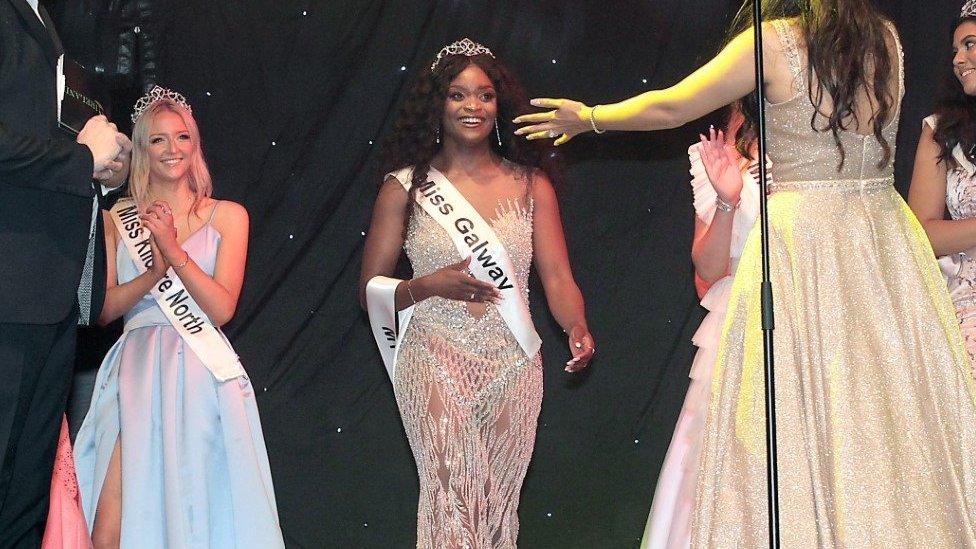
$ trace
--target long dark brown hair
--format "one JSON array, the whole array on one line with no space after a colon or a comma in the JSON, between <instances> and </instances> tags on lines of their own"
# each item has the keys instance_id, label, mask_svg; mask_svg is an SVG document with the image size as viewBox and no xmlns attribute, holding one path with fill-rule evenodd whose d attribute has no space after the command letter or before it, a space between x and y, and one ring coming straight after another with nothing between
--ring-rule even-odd
<instances>
[{"instance_id":1,"label":"long dark brown hair","mask_svg":"<svg viewBox=\"0 0 976 549\"><path fill-rule=\"evenodd\" d=\"M940 148L939 160L949 167L958 167L952 156L952 152L956 146L960 146L965 156L971 161L975 161L973 153L976 146L976 97L967 96L950 63L943 77L943 91L940 100L936 103L935 112L938 121L933 138ZM964 17L957 20L953 26L953 34L964 21L976 22L976 17Z\"/></svg>"},{"instance_id":2,"label":"long dark brown hair","mask_svg":"<svg viewBox=\"0 0 976 549\"><path fill-rule=\"evenodd\" d=\"M808 56L807 81L815 84L809 87L809 100L816 108L809 123L814 131L830 131L840 154L839 172L844 163L846 155L839 133L861 124L854 106L860 91L868 92L874 104L872 124L874 138L883 146L884 155L877 168L881 168L891 163L891 146L882 133L896 104L896 98L891 95L890 84L894 63L886 43L887 21L869 0L761 0L764 21L786 18L794 18L801 31ZM756 139L758 119L758 100L755 92L737 102L736 107L743 112L745 122L736 137L741 154L748 155L748 145ZM730 28L730 39L753 28L753 0L746 0L737 13ZM821 113L826 94L834 108L826 121Z\"/></svg>"},{"instance_id":3,"label":"long dark brown hair","mask_svg":"<svg viewBox=\"0 0 976 549\"><path fill-rule=\"evenodd\" d=\"M473 64L481 68L491 81L497 95L497 122L501 139L499 146L494 130L488 138L493 151L526 172L529 182L535 170L541 170L551 179L558 177L552 144L547 140L528 141L514 136L515 125L511 121L516 117L533 111L523 87L509 69L490 55L482 54L473 56L457 55L444 56L433 70L426 68L415 78L400 109L392 134L385 142L381 160L382 173L388 173L409 166L414 166L411 190L425 183L430 162L440 149L437 137L442 121L444 106L450 84L464 69Z\"/></svg>"}]
</instances>

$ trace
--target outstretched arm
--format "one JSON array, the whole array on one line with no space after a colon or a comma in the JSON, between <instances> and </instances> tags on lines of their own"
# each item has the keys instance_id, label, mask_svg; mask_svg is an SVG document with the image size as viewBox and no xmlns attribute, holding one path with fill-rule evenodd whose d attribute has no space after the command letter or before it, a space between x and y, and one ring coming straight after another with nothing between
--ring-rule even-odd
<instances>
[{"instance_id":1,"label":"outstretched arm","mask_svg":"<svg viewBox=\"0 0 976 549\"><path fill-rule=\"evenodd\" d=\"M516 124L527 124L515 132L533 140L558 135L555 144L559 145L581 133L593 130L594 124L598 130L616 130L645 131L675 128L729 104L755 90L754 37L751 28L737 36L713 59L677 84L667 89L649 91L619 102L591 107L577 101L566 99L533 99L532 105L554 109L546 112L523 115L515 119ZM769 36L771 40L764 41L765 65L768 72L779 63L779 41L768 25L763 25L764 37Z\"/></svg>"}]
</instances>

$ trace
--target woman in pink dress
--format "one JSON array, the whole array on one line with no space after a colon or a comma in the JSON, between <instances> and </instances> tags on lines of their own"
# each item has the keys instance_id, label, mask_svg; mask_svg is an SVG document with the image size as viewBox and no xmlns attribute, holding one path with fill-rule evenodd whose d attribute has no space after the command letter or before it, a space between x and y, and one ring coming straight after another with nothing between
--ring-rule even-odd
<instances>
[{"instance_id":1,"label":"woman in pink dress","mask_svg":"<svg viewBox=\"0 0 976 549\"><path fill-rule=\"evenodd\" d=\"M698 467L711 381L734 273L747 237L757 217L759 204L758 163L738 155L733 143L726 143L725 132L712 130L689 149L695 212L695 235L692 253L701 305L708 311L692 341L698 348L689 375L691 381L655 490L653 502L641 545L642 549L684 549L690 546L691 515L694 510ZM730 137L741 123L741 116L733 116L729 130Z\"/></svg>"},{"instance_id":2,"label":"woman in pink dress","mask_svg":"<svg viewBox=\"0 0 976 549\"><path fill-rule=\"evenodd\" d=\"M50 505L41 549L83 549L93 547L87 528L87 524L81 505L73 455L68 430L67 421L63 417L55 462L50 493Z\"/></svg>"},{"instance_id":3,"label":"woman in pink dress","mask_svg":"<svg viewBox=\"0 0 976 549\"><path fill-rule=\"evenodd\" d=\"M953 52L952 74L948 75L947 94L936 106L935 113L925 119L917 150L912 181L909 194L909 204L927 233L945 276L970 360L976 371L976 162L976 54L976 2L970 1L964 7L956 24L952 39ZM950 219L944 218L948 209Z\"/></svg>"}]
</instances>

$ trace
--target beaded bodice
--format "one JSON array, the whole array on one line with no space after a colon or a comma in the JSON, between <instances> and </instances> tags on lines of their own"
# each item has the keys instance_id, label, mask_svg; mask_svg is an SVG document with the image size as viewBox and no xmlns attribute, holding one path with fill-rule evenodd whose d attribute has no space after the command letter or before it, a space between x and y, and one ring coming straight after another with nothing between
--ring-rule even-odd
<instances>
[{"instance_id":1,"label":"beaded bodice","mask_svg":"<svg viewBox=\"0 0 976 549\"><path fill-rule=\"evenodd\" d=\"M777 186L791 182L852 182L877 179L889 179L893 177L893 162L878 167L884 158L884 149L873 134L862 135L853 131L839 131L839 137L845 154L843 166L838 170L841 160L841 154L830 131L816 131L810 126L814 108L809 98L809 84L804 59L798 46L796 34L788 20L777 20L772 23L782 44L794 81L795 94L788 100L777 103L767 103L769 157L777 168ZM904 94L904 66L901 48L895 29L888 25L898 45L898 58L899 92L893 107L893 114L881 133L890 146L893 159L900 111L899 105ZM824 124L825 118L819 115L816 120L818 127Z\"/></svg>"},{"instance_id":2,"label":"beaded bodice","mask_svg":"<svg viewBox=\"0 0 976 549\"><path fill-rule=\"evenodd\" d=\"M523 300L528 301L528 278L531 266L533 250L532 234L533 230L533 203L530 198L527 204L514 199L497 203L494 217L486 220L503 244L512 260ZM404 248L413 268L414 277L424 276L462 259L446 231L418 205L414 203L407 231ZM420 303L414 312L414 321L432 320L456 328L466 327L475 319L469 312L466 302L433 297ZM501 320L496 308L488 303L484 318L490 317Z\"/></svg>"}]
</instances>

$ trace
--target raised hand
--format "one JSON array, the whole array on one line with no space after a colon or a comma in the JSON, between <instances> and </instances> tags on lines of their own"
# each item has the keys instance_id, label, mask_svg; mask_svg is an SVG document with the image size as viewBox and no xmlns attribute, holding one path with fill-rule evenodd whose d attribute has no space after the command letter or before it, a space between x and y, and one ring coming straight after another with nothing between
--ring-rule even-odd
<instances>
[{"instance_id":1,"label":"raised hand","mask_svg":"<svg viewBox=\"0 0 976 549\"><path fill-rule=\"evenodd\" d=\"M721 200L726 203L734 205L738 204L743 184L743 179L735 158L726 146L724 132L720 130L716 131L712 126L707 137L700 134L701 144L699 149L702 162L710 182Z\"/></svg>"},{"instance_id":2,"label":"raised hand","mask_svg":"<svg viewBox=\"0 0 976 549\"><path fill-rule=\"evenodd\" d=\"M112 178L112 172L122 171L123 165L117 158L121 152L128 138L118 132L116 126L108 121L104 115L97 115L88 120L77 138L77 142L88 146L93 156L93 179L106 180Z\"/></svg>"},{"instance_id":3,"label":"raised hand","mask_svg":"<svg viewBox=\"0 0 976 549\"><path fill-rule=\"evenodd\" d=\"M589 118L590 108L578 101L562 99L538 98L531 100L532 106L555 109L548 111L523 115L514 119L514 124L528 124L517 129L514 134L524 136L529 140L549 138L555 139L554 145L558 146L568 141L579 134L592 129Z\"/></svg>"},{"instance_id":4,"label":"raised hand","mask_svg":"<svg viewBox=\"0 0 976 549\"><path fill-rule=\"evenodd\" d=\"M424 282L430 293L448 299L478 303L489 302L498 303L502 297L500 291L492 284L478 280L466 272L471 260L470 256L463 260L442 268L424 277Z\"/></svg>"}]
</instances>

